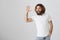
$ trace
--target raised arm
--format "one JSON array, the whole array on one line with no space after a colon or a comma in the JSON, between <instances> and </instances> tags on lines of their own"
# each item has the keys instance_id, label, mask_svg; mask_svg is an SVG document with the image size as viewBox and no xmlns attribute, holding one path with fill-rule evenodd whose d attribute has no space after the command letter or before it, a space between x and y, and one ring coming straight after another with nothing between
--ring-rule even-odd
<instances>
[{"instance_id":1,"label":"raised arm","mask_svg":"<svg viewBox=\"0 0 60 40\"><path fill-rule=\"evenodd\" d=\"M25 21L28 22L32 22L32 18L29 18L28 15L30 11L31 11L29 6L27 6L26 9L26 14Z\"/></svg>"}]
</instances>

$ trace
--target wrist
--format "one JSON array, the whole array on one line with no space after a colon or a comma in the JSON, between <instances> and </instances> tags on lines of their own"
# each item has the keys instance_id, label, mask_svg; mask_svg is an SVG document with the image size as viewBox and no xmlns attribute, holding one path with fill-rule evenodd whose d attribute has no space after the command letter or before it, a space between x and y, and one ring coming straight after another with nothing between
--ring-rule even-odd
<instances>
[{"instance_id":1,"label":"wrist","mask_svg":"<svg viewBox=\"0 0 60 40\"><path fill-rule=\"evenodd\" d=\"M50 32L49 31L48 36L51 36L52 33Z\"/></svg>"}]
</instances>

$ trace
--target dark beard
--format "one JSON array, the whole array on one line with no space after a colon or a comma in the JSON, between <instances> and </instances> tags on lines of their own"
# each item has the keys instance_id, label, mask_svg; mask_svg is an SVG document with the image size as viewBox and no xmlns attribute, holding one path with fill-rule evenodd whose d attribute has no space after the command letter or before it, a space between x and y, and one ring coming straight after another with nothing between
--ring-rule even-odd
<instances>
[{"instance_id":1,"label":"dark beard","mask_svg":"<svg viewBox=\"0 0 60 40\"><path fill-rule=\"evenodd\" d=\"M41 13L36 12L38 16L39 15L42 15L44 13L40 12Z\"/></svg>"}]
</instances>

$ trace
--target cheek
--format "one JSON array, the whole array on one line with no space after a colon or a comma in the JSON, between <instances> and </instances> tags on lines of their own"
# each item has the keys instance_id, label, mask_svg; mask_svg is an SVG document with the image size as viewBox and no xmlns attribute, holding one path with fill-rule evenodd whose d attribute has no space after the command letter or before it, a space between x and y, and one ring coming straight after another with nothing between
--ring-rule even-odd
<instances>
[{"instance_id":1,"label":"cheek","mask_svg":"<svg viewBox=\"0 0 60 40\"><path fill-rule=\"evenodd\" d=\"M41 9L36 9L36 11L41 11Z\"/></svg>"},{"instance_id":2,"label":"cheek","mask_svg":"<svg viewBox=\"0 0 60 40\"><path fill-rule=\"evenodd\" d=\"M34 10L37 11L38 11L38 9Z\"/></svg>"}]
</instances>

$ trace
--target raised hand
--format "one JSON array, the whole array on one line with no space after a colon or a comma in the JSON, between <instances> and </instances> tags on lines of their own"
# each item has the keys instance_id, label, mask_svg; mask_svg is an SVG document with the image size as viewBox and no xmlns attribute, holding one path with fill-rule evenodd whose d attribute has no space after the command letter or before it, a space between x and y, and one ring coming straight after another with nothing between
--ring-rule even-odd
<instances>
[{"instance_id":1,"label":"raised hand","mask_svg":"<svg viewBox=\"0 0 60 40\"><path fill-rule=\"evenodd\" d=\"M27 13L31 11L30 8L30 6L28 6L27 5L26 10Z\"/></svg>"}]
</instances>

